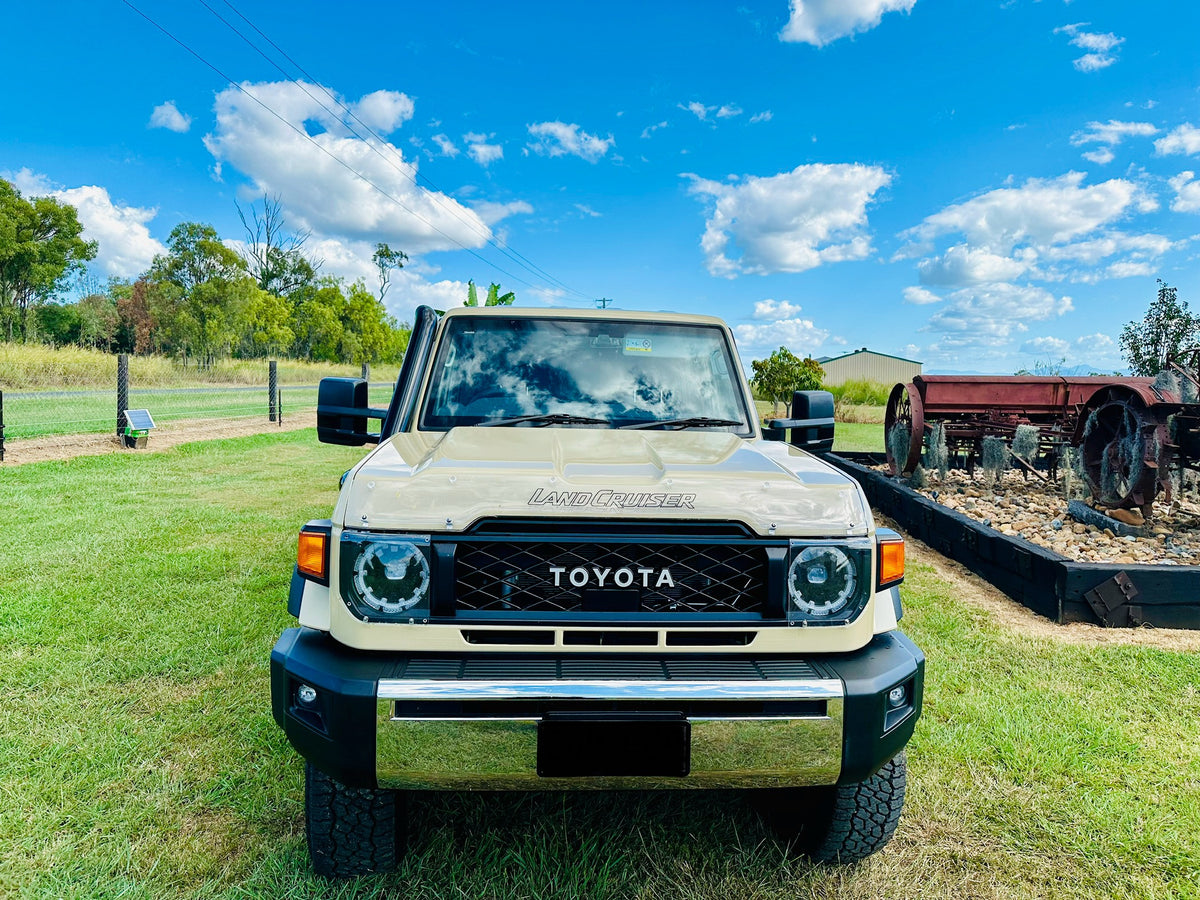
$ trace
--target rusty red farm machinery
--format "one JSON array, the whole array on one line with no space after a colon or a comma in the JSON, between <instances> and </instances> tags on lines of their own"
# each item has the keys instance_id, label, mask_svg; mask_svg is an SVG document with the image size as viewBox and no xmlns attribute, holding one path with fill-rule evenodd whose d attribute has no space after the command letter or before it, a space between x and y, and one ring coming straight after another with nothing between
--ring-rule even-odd
<instances>
[{"instance_id":1,"label":"rusty red farm machinery","mask_svg":"<svg viewBox=\"0 0 1200 900\"><path fill-rule=\"evenodd\" d=\"M1000 438L1011 445L1019 430L1030 435L1029 425L1036 429L1036 449L1022 465L1043 470L1053 479L1069 447L1078 455L1078 466L1091 494L1101 506L1139 510L1148 516L1156 496L1170 501L1174 483L1187 471L1200 472L1200 381L1196 380L1200 354L1193 353L1188 365L1174 364L1159 377L917 376L909 383L894 386L884 415L888 465L893 474L911 475L920 463L927 434L939 424L949 456L971 471L983 456L988 439Z\"/></svg>"}]
</instances>

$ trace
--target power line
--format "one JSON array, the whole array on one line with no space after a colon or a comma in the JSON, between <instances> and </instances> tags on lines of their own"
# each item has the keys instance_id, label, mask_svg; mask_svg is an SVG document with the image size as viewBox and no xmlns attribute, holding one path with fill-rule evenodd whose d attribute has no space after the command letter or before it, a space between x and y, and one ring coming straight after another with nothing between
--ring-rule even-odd
<instances>
[{"instance_id":1,"label":"power line","mask_svg":"<svg viewBox=\"0 0 1200 900\"><path fill-rule=\"evenodd\" d=\"M524 269L541 277L578 297L588 298L587 294L574 289L546 271L513 248L499 244L488 229L481 231L458 211L462 208L455 202L446 203L447 195L426 176L415 170L412 174L360 134L341 117L308 91L295 77L272 59L232 24L211 7L206 0L198 0L204 7L285 77L297 84L303 92L334 117L400 174L412 182L416 187L481 236L489 245ZM344 112L382 145L390 148L401 165L404 161L387 140L359 117L355 112L293 58L277 43L228 0L221 1Z\"/></svg>"},{"instance_id":2,"label":"power line","mask_svg":"<svg viewBox=\"0 0 1200 900\"><path fill-rule=\"evenodd\" d=\"M424 224L506 277L530 288L537 288L534 284L502 268L424 218L393 195L317 142L303 130L286 119L171 32L128 0L122 2L195 58L264 109L271 115L345 169Z\"/></svg>"}]
</instances>

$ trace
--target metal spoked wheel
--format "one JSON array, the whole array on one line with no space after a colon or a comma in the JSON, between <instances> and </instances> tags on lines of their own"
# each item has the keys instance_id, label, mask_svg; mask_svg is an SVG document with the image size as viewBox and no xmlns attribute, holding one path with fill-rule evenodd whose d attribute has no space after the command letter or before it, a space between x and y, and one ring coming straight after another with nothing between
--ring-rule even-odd
<instances>
[{"instance_id":1,"label":"metal spoked wheel","mask_svg":"<svg viewBox=\"0 0 1200 900\"><path fill-rule=\"evenodd\" d=\"M1102 503L1114 508L1142 508L1148 510L1158 490L1158 465L1162 426L1136 395L1110 389L1092 398L1083 416L1083 437L1080 445L1086 477L1093 496Z\"/></svg>"},{"instance_id":2,"label":"metal spoked wheel","mask_svg":"<svg viewBox=\"0 0 1200 900\"><path fill-rule=\"evenodd\" d=\"M924 416L922 399L914 384L896 384L889 397L885 413L885 446L888 465L892 475L910 475L920 462L924 436ZM908 428L909 437L906 459L898 460L894 454L891 438L894 426L898 423Z\"/></svg>"}]
</instances>

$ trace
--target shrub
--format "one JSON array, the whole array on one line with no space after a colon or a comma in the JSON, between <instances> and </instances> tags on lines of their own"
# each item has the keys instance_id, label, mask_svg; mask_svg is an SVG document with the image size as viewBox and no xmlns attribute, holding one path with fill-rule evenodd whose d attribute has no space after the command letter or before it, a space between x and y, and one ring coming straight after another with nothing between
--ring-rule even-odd
<instances>
[{"instance_id":1,"label":"shrub","mask_svg":"<svg viewBox=\"0 0 1200 900\"><path fill-rule=\"evenodd\" d=\"M886 436L887 445L898 472L902 472L907 465L911 438L911 432L907 424L902 422L896 422Z\"/></svg>"},{"instance_id":2,"label":"shrub","mask_svg":"<svg viewBox=\"0 0 1200 900\"><path fill-rule=\"evenodd\" d=\"M934 422L927 436L926 443L925 463L932 469L936 469L940 479L944 481L949 475L949 455L943 422Z\"/></svg>"}]
</instances>

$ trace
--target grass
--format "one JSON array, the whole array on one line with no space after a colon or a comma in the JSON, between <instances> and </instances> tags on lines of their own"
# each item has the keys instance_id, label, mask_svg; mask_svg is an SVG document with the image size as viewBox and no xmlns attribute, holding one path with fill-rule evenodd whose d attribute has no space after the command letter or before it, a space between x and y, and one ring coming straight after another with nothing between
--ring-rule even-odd
<instances>
[{"instance_id":1,"label":"grass","mask_svg":"<svg viewBox=\"0 0 1200 900\"><path fill-rule=\"evenodd\" d=\"M115 428L117 356L75 347L54 348L43 345L0 342L0 391L4 391L3 416L6 440L61 435L105 432ZM197 419L249 419L267 416L268 361L264 360L221 360L209 370L199 371L193 366L186 368L167 357L130 355L130 408L148 408L158 424ZM361 367L285 360L277 362L277 377L282 389L284 413L315 409L317 394L315 386L322 377L360 375ZM386 386L396 380L397 366L372 366L371 382L382 386L372 389L371 403L386 407L391 392Z\"/></svg>"},{"instance_id":2,"label":"grass","mask_svg":"<svg viewBox=\"0 0 1200 900\"><path fill-rule=\"evenodd\" d=\"M884 853L856 867L817 867L788 855L739 794L677 793L482 795L418 794L411 809L409 860L397 875L331 886L311 876L303 844L302 766L269 714L267 656L278 633L292 622L284 610L296 529L304 520L329 514L339 475L359 457L359 450L321 446L307 431L188 445L163 453L91 457L0 469L0 881L5 898L512 897L778 898L787 897L1200 897L1200 655L1132 646L1076 645L1021 634L967 603L929 565L911 569L905 588L905 630L928 654L926 709L910 749L910 793L897 837Z\"/></svg>"},{"instance_id":3,"label":"grass","mask_svg":"<svg viewBox=\"0 0 1200 900\"><path fill-rule=\"evenodd\" d=\"M4 398L5 439L10 441L52 435L99 433L114 430L116 422L116 388L103 391L72 391L62 395L50 392L8 394ZM147 408L159 426L183 420L204 420L267 419L269 408L268 391L265 383L253 388L211 385L201 388L130 389L128 408ZM283 386L280 390L284 417L316 409L318 392L315 386ZM376 407L387 407L392 393L391 384L372 382L369 401Z\"/></svg>"},{"instance_id":4,"label":"grass","mask_svg":"<svg viewBox=\"0 0 1200 900\"><path fill-rule=\"evenodd\" d=\"M842 452L884 452L883 408L875 406L840 407L840 415L836 415L834 450ZM786 411L781 407L777 416L770 401L755 401L760 421L764 422L772 418L786 416Z\"/></svg>"},{"instance_id":5,"label":"grass","mask_svg":"<svg viewBox=\"0 0 1200 900\"><path fill-rule=\"evenodd\" d=\"M116 355L78 347L51 347L46 345L0 342L0 391L81 390L90 388L115 391L117 364ZM164 356L130 354L130 382L133 387L184 387L210 385L265 385L267 381L267 360L220 360L212 368L202 371L193 364L186 368L176 361ZM279 384L315 384L323 376L358 374L359 366L281 359L276 362ZM395 381L398 371L397 365L379 365L371 368L372 381Z\"/></svg>"}]
</instances>

